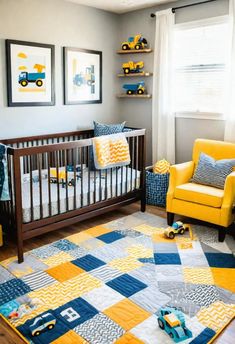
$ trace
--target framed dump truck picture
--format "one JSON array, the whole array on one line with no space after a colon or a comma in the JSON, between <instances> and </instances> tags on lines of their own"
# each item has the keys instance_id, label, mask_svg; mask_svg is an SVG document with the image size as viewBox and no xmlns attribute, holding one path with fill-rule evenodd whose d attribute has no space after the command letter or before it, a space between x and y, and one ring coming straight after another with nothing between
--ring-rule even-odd
<instances>
[{"instance_id":1,"label":"framed dump truck picture","mask_svg":"<svg viewBox=\"0 0 235 344\"><path fill-rule=\"evenodd\" d=\"M77 48L64 47L64 104L77 104L102 103L102 52L100 51L89 50Z\"/></svg>"},{"instance_id":2,"label":"framed dump truck picture","mask_svg":"<svg viewBox=\"0 0 235 344\"><path fill-rule=\"evenodd\" d=\"M54 75L54 45L36 43L12 40L6 40L7 79L8 102L8 106L46 106L55 104Z\"/></svg>"}]
</instances>

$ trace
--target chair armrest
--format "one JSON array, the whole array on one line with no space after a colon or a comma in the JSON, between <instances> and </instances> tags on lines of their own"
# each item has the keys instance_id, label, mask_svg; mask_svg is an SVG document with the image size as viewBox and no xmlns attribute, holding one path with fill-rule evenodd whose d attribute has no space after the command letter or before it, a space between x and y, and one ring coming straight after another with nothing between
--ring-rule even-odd
<instances>
[{"instance_id":1,"label":"chair armrest","mask_svg":"<svg viewBox=\"0 0 235 344\"><path fill-rule=\"evenodd\" d=\"M189 181L193 174L194 168L194 162L192 161L188 162L182 163L181 164L173 165L170 167L170 178L168 191L168 195L173 195L176 186L186 183Z\"/></svg>"},{"instance_id":2,"label":"chair armrest","mask_svg":"<svg viewBox=\"0 0 235 344\"><path fill-rule=\"evenodd\" d=\"M227 176L225 183L224 192L224 197L222 207L229 207L229 208L233 206L235 201L235 171L233 172Z\"/></svg>"}]
</instances>

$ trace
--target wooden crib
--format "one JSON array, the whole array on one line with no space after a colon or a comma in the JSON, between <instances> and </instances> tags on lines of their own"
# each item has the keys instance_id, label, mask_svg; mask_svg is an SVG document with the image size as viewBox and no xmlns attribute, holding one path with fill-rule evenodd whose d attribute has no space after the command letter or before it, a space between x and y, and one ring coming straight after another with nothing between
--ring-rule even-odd
<instances>
[{"instance_id":1,"label":"wooden crib","mask_svg":"<svg viewBox=\"0 0 235 344\"><path fill-rule=\"evenodd\" d=\"M10 201L0 202L0 220L7 232L17 233L18 261L23 263L23 241L37 236L107 212L141 199L141 211L145 211L145 129L133 129L125 133L129 145L131 160L129 166L113 168L102 170L95 170L93 166L92 144L93 130L86 130L48 135L27 137L4 140L0 142L8 146L8 172L10 196Z\"/></svg>"}]
</instances>

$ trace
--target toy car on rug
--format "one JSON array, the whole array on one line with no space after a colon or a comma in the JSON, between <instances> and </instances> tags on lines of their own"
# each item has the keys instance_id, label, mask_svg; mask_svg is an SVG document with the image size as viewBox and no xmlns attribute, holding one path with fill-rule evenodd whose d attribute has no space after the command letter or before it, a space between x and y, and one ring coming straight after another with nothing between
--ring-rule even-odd
<instances>
[{"instance_id":1,"label":"toy car on rug","mask_svg":"<svg viewBox=\"0 0 235 344\"><path fill-rule=\"evenodd\" d=\"M122 50L137 50L144 49L147 45L147 40L144 38L143 38L141 34L139 34L133 37L129 37L128 40L128 41L122 43Z\"/></svg>"},{"instance_id":2,"label":"toy car on rug","mask_svg":"<svg viewBox=\"0 0 235 344\"><path fill-rule=\"evenodd\" d=\"M179 221L175 222L174 222L172 226L167 227L164 232L165 236L171 239L174 239L176 234L180 234L183 235L187 229L188 231L189 229L189 225L183 224L183 222Z\"/></svg>"},{"instance_id":3,"label":"toy car on rug","mask_svg":"<svg viewBox=\"0 0 235 344\"><path fill-rule=\"evenodd\" d=\"M178 343L187 339L192 338L192 333L186 326L184 314L180 311L176 309L168 307L164 308L162 308L158 313L158 321L159 327L163 330L172 338L175 343Z\"/></svg>"},{"instance_id":4,"label":"toy car on rug","mask_svg":"<svg viewBox=\"0 0 235 344\"><path fill-rule=\"evenodd\" d=\"M30 329L32 336L38 336L43 332L47 331L48 330L52 330L54 327L56 323L56 319L54 317L51 313L48 313L36 318L34 321L32 325L30 325Z\"/></svg>"}]
</instances>

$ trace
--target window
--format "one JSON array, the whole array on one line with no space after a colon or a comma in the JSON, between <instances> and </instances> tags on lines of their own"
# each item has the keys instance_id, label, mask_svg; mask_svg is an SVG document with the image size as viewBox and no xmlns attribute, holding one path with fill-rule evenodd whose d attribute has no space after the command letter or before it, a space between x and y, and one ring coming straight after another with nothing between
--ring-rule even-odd
<instances>
[{"instance_id":1,"label":"window","mask_svg":"<svg viewBox=\"0 0 235 344\"><path fill-rule=\"evenodd\" d=\"M202 115L223 114L225 109L225 103L227 71L227 62L229 47L229 25L227 19L220 22L202 22L193 27L181 27L176 25L175 33L174 54L173 58L174 60L174 111L179 114L197 115Z\"/></svg>"}]
</instances>

